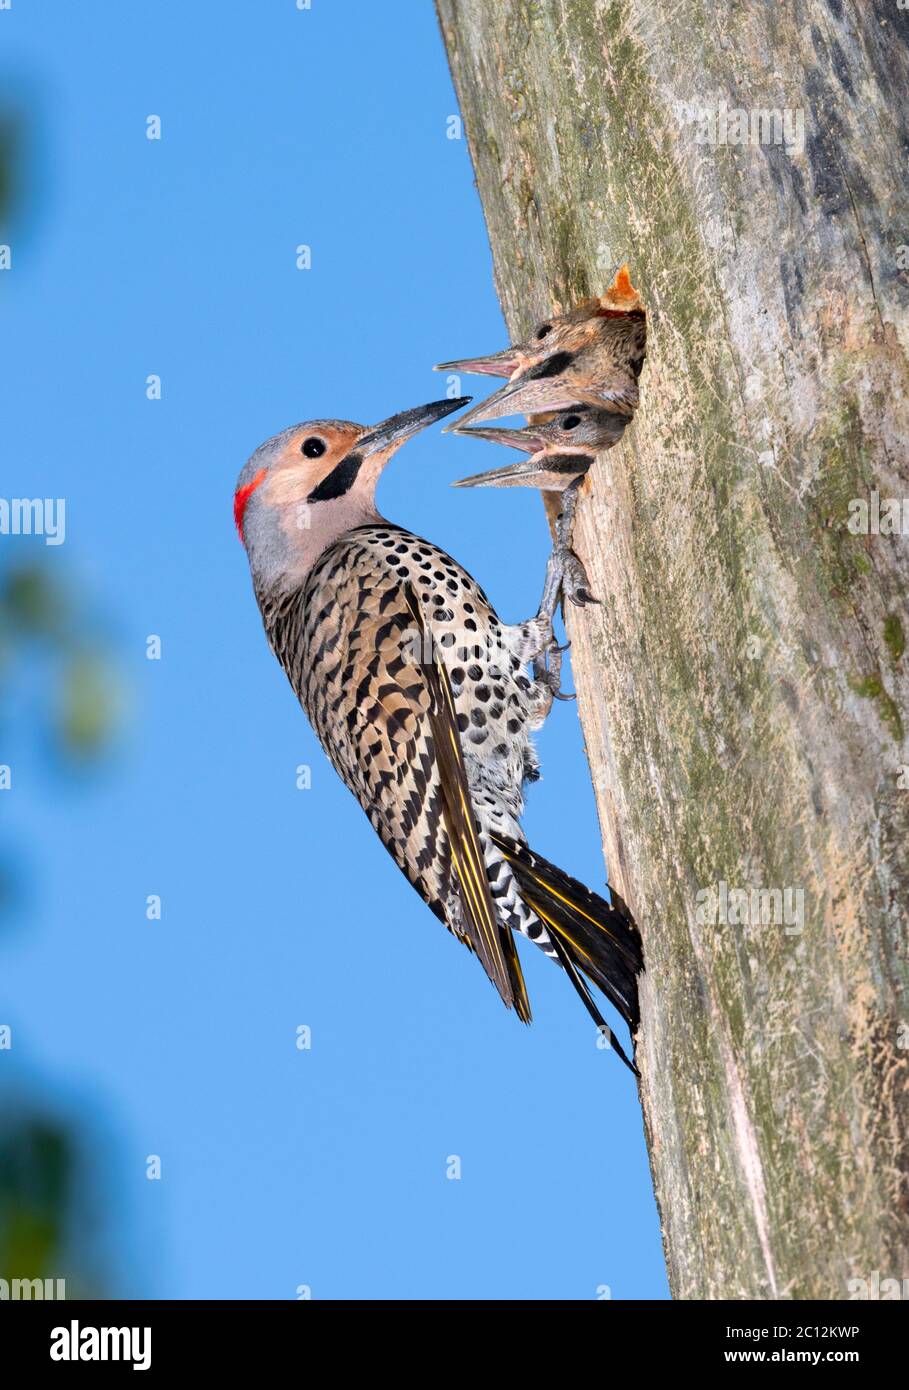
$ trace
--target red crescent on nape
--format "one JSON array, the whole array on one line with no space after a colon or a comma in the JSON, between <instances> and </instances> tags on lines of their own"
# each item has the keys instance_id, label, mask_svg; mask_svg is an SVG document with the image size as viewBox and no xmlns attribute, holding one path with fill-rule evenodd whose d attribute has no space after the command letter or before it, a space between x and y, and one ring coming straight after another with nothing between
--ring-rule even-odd
<instances>
[{"instance_id":1,"label":"red crescent on nape","mask_svg":"<svg viewBox=\"0 0 909 1390\"><path fill-rule=\"evenodd\" d=\"M262 467L250 482L238 488L235 493L234 500L234 517L237 530L241 543L243 539L243 520L246 507L252 494L265 478L267 470Z\"/></svg>"}]
</instances>

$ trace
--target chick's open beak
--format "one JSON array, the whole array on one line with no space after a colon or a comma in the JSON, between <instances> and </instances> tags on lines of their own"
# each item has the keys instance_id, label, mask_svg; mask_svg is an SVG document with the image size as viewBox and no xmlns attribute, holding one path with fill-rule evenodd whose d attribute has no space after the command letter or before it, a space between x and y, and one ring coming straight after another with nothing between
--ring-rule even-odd
<instances>
[{"instance_id":1,"label":"chick's open beak","mask_svg":"<svg viewBox=\"0 0 909 1390\"><path fill-rule=\"evenodd\" d=\"M593 389L579 380L577 373L571 370L572 360L570 354L559 353L529 369L480 402L458 420L457 428L474 421L491 420L518 414L532 415L563 410L578 404L584 404L597 409L608 409L631 419L638 402L638 390L633 375L623 370L610 371Z\"/></svg>"},{"instance_id":2,"label":"chick's open beak","mask_svg":"<svg viewBox=\"0 0 909 1390\"><path fill-rule=\"evenodd\" d=\"M502 487L531 487L546 491L562 491L579 478L585 476L593 461L593 456L580 454L551 455L541 453L531 458L522 460L510 466L470 476L452 483L453 487L477 487L481 486Z\"/></svg>"},{"instance_id":3,"label":"chick's open beak","mask_svg":"<svg viewBox=\"0 0 909 1390\"><path fill-rule=\"evenodd\" d=\"M561 491L576 479L585 475L593 461L592 453L576 452L561 452L554 448L532 426L523 429L496 428L490 427L458 428L458 433L520 449L531 455L511 465L470 476L452 483L456 487L511 487L524 486L549 491Z\"/></svg>"},{"instance_id":4,"label":"chick's open beak","mask_svg":"<svg viewBox=\"0 0 909 1390\"><path fill-rule=\"evenodd\" d=\"M452 432L460 435L484 440L519 449L528 454L533 454L546 447L546 440L534 427L514 428L485 426L466 428L459 421L454 424Z\"/></svg>"},{"instance_id":5,"label":"chick's open beak","mask_svg":"<svg viewBox=\"0 0 909 1390\"><path fill-rule=\"evenodd\" d=\"M522 357L512 346L497 353L435 364L434 370L507 377L511 376L522 365Z\"/></svg>"}]
</instances>

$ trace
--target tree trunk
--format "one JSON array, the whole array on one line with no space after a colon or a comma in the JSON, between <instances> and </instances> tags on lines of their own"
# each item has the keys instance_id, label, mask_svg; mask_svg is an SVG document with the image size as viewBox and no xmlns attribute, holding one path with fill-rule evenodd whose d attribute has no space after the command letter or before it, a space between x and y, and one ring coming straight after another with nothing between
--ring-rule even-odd
<instances>
[{"instance_id":1,"label":"tree trunk","mask_svg":"<svg viewBox=\"0 0 909 1390\"><path fill-rule=\"evenodd\" d=\"M640 921L646 954L638 1053L645 1121L672 1289L678 1298L849 1298L879 1280L909 1277L907 924L909 897L909 784L906 577L909 570L909 500L892 535L893 499L909 498L907 369L909 281L909 15L889 0L677 0L437 0L492 243L497 288L512 335L604 287L626 258L650 313L641 407L622 444L596 461L581 501L574 542L603 606L568 614L574 671L610 877Z\"/></svg>"}]
</instances>

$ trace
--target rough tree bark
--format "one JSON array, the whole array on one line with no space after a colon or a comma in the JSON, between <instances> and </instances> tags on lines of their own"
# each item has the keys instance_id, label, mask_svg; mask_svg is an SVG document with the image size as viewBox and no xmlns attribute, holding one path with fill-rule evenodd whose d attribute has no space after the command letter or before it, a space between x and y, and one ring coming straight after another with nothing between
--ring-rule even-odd
<instances>
[{"instance_id":1,"label":"rough tree bark","mask_svg":"<svg viewBox=\"0 0 909 1390\"><path fill-rule=\"evenodd\" d=\"M672 1289L676 1297L849 1298L849 1280L909 1277L907 928L909 828L908 676L904 652L909 536L850 531L851 500L909 498L907 360L909 345L909 15L888 0L676 0L437 0L488 226L500 299L513 334L603 287L625 258L651 312L641 407L622 444L597 461L580 506L575 541L603 607L568 615L579 707L600 810L606 865L642 926L647 962L639 1039L644 1115ZM788 110L792 140L786 144L704 144L702 112ZM736 898L720 906L720 886L789 890L790 918L804 893L804 923L736 923Z\"/></svg>"}]
</instances>

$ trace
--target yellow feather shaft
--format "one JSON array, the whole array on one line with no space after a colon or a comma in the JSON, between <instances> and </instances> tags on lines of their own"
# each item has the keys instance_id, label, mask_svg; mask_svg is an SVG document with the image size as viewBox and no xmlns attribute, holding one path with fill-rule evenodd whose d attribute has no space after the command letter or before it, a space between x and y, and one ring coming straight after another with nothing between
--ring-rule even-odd
<instances>
[{"instance_id":1,"label":"yellow feather shaft","mask_svg":"<svg viewBox=\"0 0 909 1390\"><path fill-rule=\"evenodd\" d=\"M561 937L566 940L587 960L594 964L593 959L573 938L562 926L557 923L533 900L525 894L525 900L537 915Z\"/></svg>"}]
</instances>

